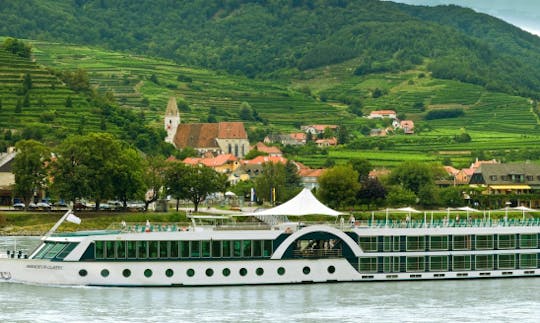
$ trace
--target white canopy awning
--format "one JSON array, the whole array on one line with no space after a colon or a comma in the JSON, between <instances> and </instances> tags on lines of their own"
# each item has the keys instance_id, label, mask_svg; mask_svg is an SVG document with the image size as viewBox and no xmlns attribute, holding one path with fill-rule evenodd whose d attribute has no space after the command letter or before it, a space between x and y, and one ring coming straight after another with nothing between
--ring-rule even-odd
<instances>
[{"instance_id":1,"label":"white canopy awning","mask_svg":"<svg viewBox=\"0 0 540 323\"><path fill-rule=\"evenodd\" d=\"M298 216L317 214L323 215L336 216L344 214L344 213L334 210L321 203L312 193L309 189L304 188L300 193L290 200L276 207L256 212L246 213L244 215L252 216L261 215L275 215Z\"/></svg>"}]
</instances>

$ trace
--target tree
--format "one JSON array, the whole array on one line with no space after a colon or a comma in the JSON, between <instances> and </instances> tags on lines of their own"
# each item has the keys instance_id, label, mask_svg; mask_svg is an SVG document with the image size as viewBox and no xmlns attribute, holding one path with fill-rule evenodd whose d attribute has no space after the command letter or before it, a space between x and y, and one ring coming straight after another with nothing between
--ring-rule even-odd
<instances>
[{"instance_id":1,"label":"tree","mask_svg":"<svg viewBox=\"0 0 540 323\"><path fill-rule=\"evenodd\" d=\"M30 58L31 54L31 46L15 38L6 38L3 43L2 46L7 51L24 58Z\"/></svg>"},{"instance_id":2,"label":"tree","mask_svg":"<svg viewBox=\"0 0 540 323\"><path fill-rule=\"evenodd\" d=\"M373 204L382 205L388 193L386 189L382 184L377 178L369 178L362 182L359 192L358 190L357 198L365 204Z\"/></svg>"},{"instance_id":3,"label":"tree","mask_svg":"<svg viewBox=\"0 0 540 323\"><path fill-rule=\"evenodd\" d=\"M349 165L345 165L341 166L336 166L325 171L319 178L319 186L318 195L324 203L326 203L332 207L337 208L341 208L352 205L354 204L356 196L360 186L357 180L359 174Z\"/></svg>"},{"instance_id":4,"label":"tree","mask_svg":"<svg viewBox=\"0 0 540 323\"><path fill-rule=\"evenodd\" d=\"M239 118L242 120L250 121L254 120L252 113L252 109L248 102L242 102L240 105L240 106Z\"/></svg>"},{"instance_id":5,"label":"tree","mask_svg":"<svg viewBox=\"0 0 540 323\"><path fill-rule=\"evenodd\" d=\"M259 156L267 156L268 154L264 152L260 151L255 147L255 148L249 151L244 157L245 160L250 160L255 158Z\"/></svg>"},{"instance_id":6,"label":"tree","mask_svg":"<svg viewBox=\"0 0 540 323\"><path fill-rule=\"evenodd\" d=\"M16 146L17 152L13 162L13 172L15 176L15 186L14 190L16 195L21 196L27 208L33 197L38 192L39 192L47 186L47 164L50 159L50 152L48 148L41 143L34 140L24 140L18 142Z\"/></svg>"},{"instance_id":7,"label":"tree","mask_svg":"<svg viewBox=\"0 0 540 323\"><path fill-rule=\"evenodd\" d=\"M337 141L339 145L345 144L349 142L349 133L347 127L343 125L340 125L337 130Z\"/></svg>"},{"instance_id":8,"label":"tree","mask_svg":"<svg viewBox=\"0 0 540 323\"><path fill-rule=\"evenodd\" d=\"M33 84L32 83L32 79L30 74L28 73L26 73L23 78L23 92L26 93L31 89L32 89Z\"/></svg>"},{"instance_id":9,"label":"tree","mask_svg":"<svg viewBox=\"0 0 540 323\"><path fill-rule=\"evenodd\" d=\"M403 206L412 205L416 203L417 198L414 192L406 188L397 185L390 187L388 192L386 200L389 206Z\"/></svg>"},{"instance_id":10,"label":"tree","mask_svg":"<svg viewBox=\"0 0 540 323\"><path fill-rule=\"evenodd\" d=\"M163 186L165 182L165 174L166 164L164 159L160 157L154 156L148 156L145 162L144 173L144 180L149 193L145 195L144 203L145 201L145 210L147 210L150 203L157 201L160 197L160 191Z\"/></svg>"},{"instance_id":11,"label":"tree","mask_svg":"<svg viewBox=\"0 0 540 323\"><path fill-rule=\"evenodd\" d=\"M354 170L359 174L358 178L358 182L362 183L363 182L367 180L369 176L369 173L372 169L372 165L369 161L369 160L361 158L357 158L353 159L350 159L348 163L349 163Z\"/></svg>"},{"instance_id":12,"label":"tree","mask_svg":"<svg viewBox=\"0 0 540 323\"><path fill-rule=\"evenodd\" d=\"M409 162L404 162L393 170L389 176L389 183L401 185L404 188L410 190L416 194L420 191L422 187L434 185L435 175L434 167L428 164L414 161L407 161Z\"/></svg>"},{"instance_id":13,"label":"tree","mask_svg":"<svg viewBox=\"0 0 540 323\"><path fill-rule=\"evenodd\" d=\"M54 183L53 187L56 193L61 197L74 203L77 199L86 198L92 199L96 204L96 209L99 209L100 201L110 198L115 198L115 184L115 177L120 170L118 169L125 169L120 164L126 161L122 156L124 152L122 149L122 144L110 134L102 133L91 133L87 135L78 135L67 138L58 148L57 158L53 164L53 173Z\"/></svg>"},{"instance_id":14,"label":"tree","mask_svg":"<svg viewBox=\"0 0 540 323\"><path fill-rule=\"evenodd\" d=\"M189 166L176 162L171 165L167 174L166 184L168 188L168 192L177 199L177 211L178 209L178 199L189 199L194 205L194 211L197 212L199 204L211 193L220 192L224 191L226 187L226 175L218 173L211 168L204 166Z\"/></svg>"},{"instance_id":15,"label":"tree","mask_svg":"<svg viewBox=\"0 0 540 323\"><path fill-rule=\"evenodd\" d=\"M286 181L286 177L285 166L280 163L267 162L262 165L262 174L255 179L255 188L258 198L264 201L267 201L272 203L286 201L284 192Z\"/></svg>"},{"instance_id":16,"label":"tree","mask_svg":"<svg viewBox=\"0 0 540 323\"><path fill-rule=\"evenodd\" d=\"M143 160L138 151L129 147L122 147L118 159L111 163L113 186L113 196L123 203L124 209L127 209L127 200L137 199L141 199L145 196L146 188L144 180L144 175ZM145 211L147 206L145 202Z\"/></svg>"}]
</instances>

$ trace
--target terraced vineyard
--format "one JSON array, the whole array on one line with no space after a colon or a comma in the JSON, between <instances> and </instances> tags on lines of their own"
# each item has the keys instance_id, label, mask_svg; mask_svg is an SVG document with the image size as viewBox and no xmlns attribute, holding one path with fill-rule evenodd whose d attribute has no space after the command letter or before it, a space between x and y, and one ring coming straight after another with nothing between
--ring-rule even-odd
<instances>
[{"instance_id":1,"label":"terraced vineyard","mask_svg":"<svg viewBox=\"0 0 540 323\"><path fill-rule=\"evenodd\" d=\"M52 132L60 138L73 129L88 130L98 130L102 121L89 104L85 97L80 95L69 89L55 76L41 66L27 59L18 57L4 51L0 50L0 96L2 104L0 111L0 129L28 129L32 131L39 129L43 134ZM30 76L31 88L26 91L23 87L23 80L26 75ZM25 103L25 96L29 99ZM110 130L114 132L114 127Z\"/></svg>"},{"instance_id":2,"label":"terraced vineyard","mask_svg":"<svg viewBox=\"0 0 540 323\"><path fill-rule=\"evenodd\" d=\"M415 121L418 131L414 136L392 135L381 140L389 145L379 150L340 147L323 156L297 157L301 161L312 166L322 166L328 157L338 163L344 163L351 158L369 158L375 166L392 167L404 160L440 161L446 157L458 164L468 164L474 151L508 151L521 148L535 148L540 141L540 129L531 101L525 98L487 91L479 86L448 80L433 79L421 65L417 70L394 74L373 74L361 77L352 74L355 61L293 74L297 77L270 81L253 79L212 71L181 66L165 60L136 56L81 46L38 42L32 42L35 63L0 52L0 93L2 100L0 124L2 128L19 128L30 125L53 130L60 138L67 128L76 129L82 125L88 129L99 129L101 120L98 112L89 105L87 99L68 89L44 67L50 67L57 70L74 70L80 68L88 72L93 88L102 93L111 92L119 105L143 111L146 120L157 127L161 126L163 114L169 97L173 95L189 104L189 109L182 112L182 122L206 122L210 110L216 111L216 120L239 120L239 107L242 102L247 102L270 124L264 128L279 131L294 131L294 124L345 124L355 136L362 137L358 131L361 125L382 126L376 122L351 114L341 98L353 98L362 101L364 115L373 110L392 109ZM447 119L423 120L429 110L462 107L465 116ZM15 113L16 102L24 98L19 93L25 73L32 75L33 87L29 91L30 105ZM452 138L466 131L473 140L467 143L456 143ZM383 90L380 97L372 96L375 89ZM72 107L65 107L68 96L72 99ZM250 122L248 126L261 127L260 123ZM119 131L111 125L106 131Z\"/></svg>"},{"instance_id":3,"label":"terraced vineyard","mask_svg":"<svg viewBox=\"0 0 540 323\"><path fill-rule=\"evenodd\" d=\"M328 104L320 102L307 95L289 88L286 83L261 81L211 71L180 66L168 61L111 52L80 46L33 42L34 54L38 63L58 69L72 69L81 68L88 71L92 83L99 91L112 93L119 104L145 110L150 121L160 125L169 96L174 95L190 104L191 111L182 113L182 121L187 122L205 122L210 108L214 108L218 111L217 120L238 120L239 107L242 102L247 102L264 118L269 120L278 129L286 128L291 129L294 122L301 120L313 120L313 122L335 122L337 117L349 118L348 114Z\"/></svg>"}]
</instances>

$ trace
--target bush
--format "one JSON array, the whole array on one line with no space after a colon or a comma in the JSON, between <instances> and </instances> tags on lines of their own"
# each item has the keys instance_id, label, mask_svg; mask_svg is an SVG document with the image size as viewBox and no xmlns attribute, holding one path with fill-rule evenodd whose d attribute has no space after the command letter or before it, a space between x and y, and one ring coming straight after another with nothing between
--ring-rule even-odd
<instances>
[{"instance_id":1,"label":"bush","mask_svg":"<svg viewBox=\"0 0 540 323\"><path fill-rule=\"evenodd\" d=\"M463 116L465 115L463 108L456 108L452 109L444 109L432 110L427 113L425 117L426 120L444 119L449 118L455 118Z\"/></svg>"}]
</instances>

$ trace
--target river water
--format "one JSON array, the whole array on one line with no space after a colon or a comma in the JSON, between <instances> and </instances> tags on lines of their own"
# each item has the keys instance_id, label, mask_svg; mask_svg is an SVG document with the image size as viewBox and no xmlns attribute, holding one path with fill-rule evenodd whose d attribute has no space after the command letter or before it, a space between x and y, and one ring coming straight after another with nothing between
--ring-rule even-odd
<instances>
[{"instance_id":1,"label":"river water","mask_svg":"<svg viewBox=\"0 0 540 323\"><path fill-rule=\"evenodd\" d=\"M383 283L348 283L330 284L196 288L123 288L38 286L8 283L0 283L0 322L285 322L512 322L538 322L540 318L540 278L514 278L478 280L395 282ZM0 237L0 250L11 249L15 241L19 247L31 249L38 241L34 238Z\"/></svg>"}]
</instances>

